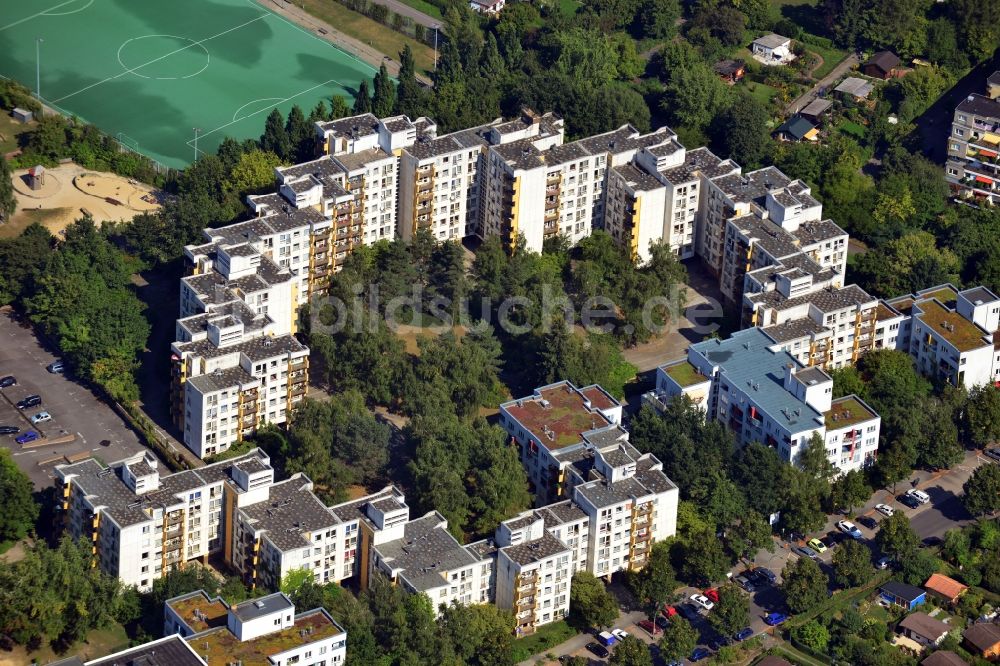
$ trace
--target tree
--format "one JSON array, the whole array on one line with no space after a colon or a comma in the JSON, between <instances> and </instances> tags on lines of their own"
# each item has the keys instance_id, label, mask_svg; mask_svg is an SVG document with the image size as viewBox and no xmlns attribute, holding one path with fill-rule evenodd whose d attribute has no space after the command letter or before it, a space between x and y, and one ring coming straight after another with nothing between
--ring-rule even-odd
<instances>
[{"instance_id":1,"label":"tree","mask_svg":"<svg viewBox=\"0 0 1000 666\"><path fill-rule=\"evenodd\" d=\"M812 558L800 557L796 561L786 565L782 573L783 580L781 588L788 606L793 613L798 613L808 611L824 601L828 595L827 589L828 580L826 575Z\"/></svg>"},{"instance_id":2,"label":"tree","mask_svg":"<svg viewBox=\"0 0 1000 666\"><path fill-rule=\"evenodd\" d=\"M934 555L926 550L918 549L906 556L900 562L900 574L906 583L916 586L922 585L930 576L938 570L938 563Z\"/></svg>"},{"instance_id":3,"label":"tree","mask_svg":"<svg viewBox=\"0 0 1000 666\"><path fill-rule=\"evenodd\" d=\"M984 448L1000 440L1000 389L992 385L988 384L973 389L970 394L965 411L967 430L972 441L978 448Z\"/></svg>"},{"instance_id":4,"label":"tree","mask_svg":"<svg viewBox=\"0 0 1000 666\"><path fill-rule=\"evenodd\" d=\"M372 113L381 118L391 116L394 110L396 102L396 89L384 63L382 63L373 81L372 108Z\"/></svg>"},{"instance_id":5,"label":"tree","mask_svg":"<svg viewBox=\"0 0 1000 666\"><path fill-rule=\"evenodd\" d=\"M909 518L901 512L897 512L892 516L888 517L881 521L875 542L881 551L898 562L915 551L918 545L918 537L911 527Z\"/></svg>"},{"instance_id":6,"label":"tree","mask_svg":"<svg viewBox=\"0 0 1000 666\"><path fill-rule=\"evenodd\" d=\"M739 521L728 533L728 546L735 556L747 562L752 563L760 549L764 549L774 553L775 545L770 524L763 516L755 511L751 510L742 515Z\"/></svg>"},{"instance_id":7,"label":"tree","mask_svg":"<svg viewBox=\"0 0 1000 666\"><path fill-rule=\"evenodd\" d=\"M650 1L641 3L635 20L634 29L644 37L664 40L672 38L676 32L676 24L682 13L681 3L677 0L648 0Z\"/></svg>"},{"instance_id":8,"label":"tree","mask_svg":"<svg viewBox=\"0 0 1000 666\"><path fill-rule=\"evenodd\" d=\"M872 490L866 482L864 474L859 470L854 469L843 474L835 479L831 485L831 503L835 509L842 509L848 514L853 512L853 507L863 504L871 494Z\"/></svg>"},{"instance_id":9,"label":"tree","mask_svg":"<svg viewBox=\"0 0 1000 666\"><path fill-rule=\"evenodd\" d=\"M646 643L634 636L627 636L624 640L620 641L615 647L610 658L608 663L617 666L652 666L653 662L649 647Z\"/></svg>"},{"instance_id":10,"label":"tree","mask_svg":"<svg viewBox=\"0 0 1000 666\"><path fill-rule=\"evenodd\" d=\"M9 162L4 158L0 156L0 220L7 220L14 214L16 207L16 200L12 180L12 173Z\"/></svg>"},{"instance_id":11,"label":"tree","mask_svg":"<svg viewBox=\"0 0 1000 666\"><path fill-rule=\"evenodd\" d=\"M441 632L454 651L459 663L474 666L505 666L513 661L512 654L514 638L510 629L514 624L514 619L509 612L503 611L492 604L461 605L456 602L443 610L437 622Z\"/></svg>"},{"instance_id":12,"label":"tree","mask_svg":"<svg viewBox=\"0 0 1000 666\"><path fill-rule=\"evenodd\" d=\"M941 398L931 398L924 401L919 412L922 423L920 430L923 436L923 445L918 448L918 464L930 469L947 469L963 460L963 448L959 442L956 424L962 393L949 387Z\"/></svg>"},{"instance_id":13,"label":"tree","mask_svg":"<svg viewBox=\"0 0 1000 666\"><path fill-rule=\"evenodd\" d=\"M724 578L732 562L725 552L720 542L715 536L715 528L710 527L688 536L684 541L682 549L683 553L683 562L679 571L682 580L695 584L705 585Z\"/></svg>"},{"instance_id":14,"label":"tree","mask_svg":"<svg viewBox=\"0 0 1000 666\"><path fill-rule=\"evenodd\" d=\"M351 106L347 102L343 96L339 95L334 95L331 99L331 104L329 116L331 120L335 120L349 116L352 112Z\"/></svg>"},{"instance_id":15,"label":"tree","mask_svg":"<svg viewBox=\"0 0 1000 666\"><path fill-rule=\"evenodd\" d=\"M259 141L261 150L275 154L283 161L289 160L292 156L292 146L280 110L274 108L265 121L264 132Z\"/></svg>"},{"instance_id":16,"label":"tree","mask_svg":"<svg viewBox=\"0 0 1000 666\"><path fill-rule=\"evenodd\" d=\"M964 503L968 511L975 516L995 513L1000 507L1000 467L991 463L978 467L963 485L964 497Z\"/></svg>"},{"instance_id":17,"label":"tree","mask_svg":"<svg viewBox=\"0 0 1000 666\"><path fill-rule=\"evenodd\" d=\"M851 539L844 542L834 553L832 559L834 570L834 581L844 587L855 587L871 579L874 574L874 569L871 563L871 553L869 549L856 540Z\"/></svg>"},{"instance_id":18,"label":"tree","mask_svg":"<svg viewBox=\"0 0 1000 666\"><path fill-rule=\"evenodd\" d=\"M659 644L661 657L665 660L679 662L685 660L693 651L698 644L699 634L689 621L680 617L674 617L664 629Z\"/></svg>"},{"instance_id":19,"label":"tree","mask_svg":"<svg viewBox=\"0 0 1000 666\"><path fill-rule=\"evenodd\" d=\"M721 109L726 106L730 93L727 87L713 71L703 61L695 61L690 68L671 70L665 83L661 107L677 125L681 125L699 130L707 126Z\"/></svg>"},{"instance_id":20,"label":"tree","mask_svg":"<svg viewBox=\"0 0 1000 666\"><path fill-rule=\"evenodd\" d=\"M570 595L570 622L580 629L599 628L607 627L613 624L617 618L619 613L617 603L602 581L589 572L580 571L572 576Z\"/></svg>"},{"instance_id":21,"label":"tree","mask_svg":"<svg viewBox=\"0 0 1000 666\"><path fill-rule=\"evenodd\" d=\"M722 154L749 168L755 168L762 165L772 144L768 124L770 120L767 108L756 98L748 94L743 94L736 97L731 105L716 118L713 124L713 134Z\"/></svg>"},{"instance_id":22,"label":"tree","mask_svg":"<svg viewBox=\"0 0 1000 666\"><path fill-rule=\"evenodd\" d=\"M411 117L416 117L422 114L424 96L422 88L416 78L415 62L413 56L412 50L407 43L400 53L400 68L398 76L398 85L396 93L396 113L409 115Z\"/></svg>"},{"instance_id":23,"label":"tree","mask_svg":"<svg viewBox=\"0 0 1000 666\"><path fill-rule=\"evenodd\" d=\"M38 114L36 129L30 134L27 148L30 153L54 160L63 157L66 151L67 135L67 121L62 115L56 115Z\"/></svg>"},{"instance_id":24,"label":"tree","mask_svg":"<svg viewBox=\"0 0 1000 666\"><path fill-rule=\"evenodd\" d=\"M718 588L719 599L709 616L709 622L715 630L724 636L732 636L750 624L749 598L745 595L734 585L730 583Z\"/></svg>"},{"instance_id":25,"label":"tree","mask_svg":"<svg viewBox=\"0 0 1000 666\"><path fill-rule=\"evenodd\" d=\"M239 159L230 172L229 178L225 181L224 186L228 191L241 196L259 193L265 190L274 190L275 170L282 162L276 154L255 149L241 154Z\"/></svg>"},{"instance_id":26,"label":"tree","mask_svg":"<svg viewBox=\"0 0 1000 666\"><path fill-rule=\"evenodd\" d=\"M39 507L33 496L33 487L31 481L17 466L9 450L0 448L0 496L3 500L4 509L0 516L0 542L8 542L22 539L33 529L39 514Z\"/></svg>"},{"instance_id":27,"label":"tree","mask_svg":"<svg viewBox=\"0 0 1000 666\"><path fill-rule=\"evenodd\" d=\"M662 541L654 543L650 553L649 562L639 571L629 570L626 574L626 580L630 589L641 602L653 608L657 608L671 597L677 586L676 575L670 560L671 542Z\"/></svg>"},{"instance_id":28,"label":"tree","mask_svg":"<svg viewBox=\"0 0 1000 666\"><path fill-rule=\"evenodd\" d=\"M794 636L796 640L817 653L825 654L831 637L828 629L818 621L814 619L798 627L794 631Z\"/></svg>"},{"instance_id":29,"label":"tree","mask_svg":"<svg viewBox=\"0 0 1000 666\"><path fill-rule=\"evenodd\" d=\"M297 163L307 161L313 158L315 153L315 142L313 126L306 119L301 108L295 104L290 111L286 123L286 131L290 146L290 154L287 159Z\"/></svg>"},{"instance_id":30,"label":"tree","mask_svg":"<svg viewBox=\"0 0 1000 666\"><path fill-rule=\"evenodd\" d=\"M353 112L355 114L372 113L372 103L371 94L369 91L369 85L367 80L361 80L358 91L355 97ZM333 102L336 103L336 97Z\"/></svg>"}]
</instances>

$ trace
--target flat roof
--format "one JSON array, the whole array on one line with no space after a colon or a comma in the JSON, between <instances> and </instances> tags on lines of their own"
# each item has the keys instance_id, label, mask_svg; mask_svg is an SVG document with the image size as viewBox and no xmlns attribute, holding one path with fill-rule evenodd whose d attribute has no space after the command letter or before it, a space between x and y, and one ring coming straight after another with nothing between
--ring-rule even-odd
<instances>
[{"instance_id":1,"label":"flat roof","mask_svg":"<svg viewBox=\"0 0 1000 666\"><path fill-rule=\"evenodd\" d=\"M824 413L826 429L831 430L838 430L871 420L879 417L876 413L855 395L851 395L832 400L831 409Z\"/></svg>"},{"instance_id":2,"label":"flat roof","mask_svg":"<svg viewBox=\"0 0 1000 666\"><path fill-rule=\"evenodd\" d=\"M258 598L249 600L233 606L232 611L235 616L244 622L294 608L294 604L291 601L284 593L279 592Z\"/></svg>"},{"instance_id":3,"label":"flat roof","mask_svg":"<svg viewBox=\"0 0 1000 666\"><path fill-rule=\"evenodd\" d=\"M505 410L549 449L558 449L581 442L583 433L593 430L609 427L613 424L592 404L589 408L584 402L591 399L567 381L536 389L535 395L506 403L502 406Z\"/></svg>"},{"instance_id":4,"label":"flat roof","mask_svg":"<svg viewBox=\"0 0 1000 666\"><path fill-rule=\"evenodd\" d=\"M948 342L960 352L971 351L992 344L985 340L987 333L974 324L955 312L946 308L936 300L925 299L917 301L916 306L922 311L915 316L939 336Z\"/></svg>"},{"instance_id":5,"label":"flat roof","mask_svg":"<svg viewBox=\"0 0 1000 666\"><path fill-rule=\"evenodd\" d=\"M86 662L86 666L123 666L128 665L141 666L204 666L205 663L179 635L174 634L124 651Z\"/></svg>"},{"instance_id":6,"label":"flat roof","mask_svg":"<svg viewBox=\"0 0 1000 666\"><path fill-rule=\"evenodd\" d=\"M448 584L447 574L451 571L473 565L480 561L452 536L446 527L446 519L435 511L405 524L402 538L374 546L374 550L385 564L393 570L400 570L398 576L404 580L414 589L421 592Z\"/></svg>"},{"instance_id":7,"label":"flat roof","mask_svg":"<svg viewBox=\"0 0 1000 666\"><path fill-rule=\"evenodd\" d=\"M189 645L207 662L208 666L227 666L238 661L244 666L270 666L270 657L298 647L330 638L344 632L323 609L315 609L296 616L293 626L246 641L241 641L225 627L218 628L190 636L186 639Z\"/></svg>"},{"instance_id":8,"label":"flat roof","mask_svg":"<svg viewBox=\"0 0 1000 666\"><path fill-rule=\"evenodd\" d=\"M254 531L264 531L264 537L280 551L285 552L309 546L312 541L305 535L337 526L341 521L310 491L311 481L300 473L285 480L270 486L268 500L241 507L238 511Z\"/></svg>"},{"instance_id":9,"label":"flat roof","mask_svg":"<svg viewBox=\"0 0 1000 666\"><path fill-rule=\"evenodd\" d=\"M202 589L194 592L167 600L166 603L193 632L198 633L213 628L227 625L228 607L219 597L210 598Z\"/></svg>"},{"instance_id":10,"label":"flat roof","mask_svg":"<svg viewBox=\"0 0 1000 666\"><path fill-rule=\"evenodd\" d=\"M708 381L709 379L690 363L685 359L661 366L662 370L674 380L677 384L683 388Z\"/></svg>"}]
</instances>

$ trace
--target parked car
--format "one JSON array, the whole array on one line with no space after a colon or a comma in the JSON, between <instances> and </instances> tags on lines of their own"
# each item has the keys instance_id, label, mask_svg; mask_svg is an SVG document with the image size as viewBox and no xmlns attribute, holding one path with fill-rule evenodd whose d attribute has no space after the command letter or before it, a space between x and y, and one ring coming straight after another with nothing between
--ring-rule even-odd
<instances>
[{"instance_id":1,"label":"parked car","mask_svg":"<svg viewBox=\"0 0 1000 666\"><path fill-rule=\"evenodd\" d=\"M677 606L678 612L685 618L689 620L694 620L698 618L699 614L696 608L690 604L682 604Z\"/></svg>"},{"instance_id":2,"label":"parked car","mask_svg":"<svg viewBox=\"0 0 1000 666\"><path fill-rule=\"evenodd\" d=\"M921 504L925 504L930 502L930 497L924 492L920 490L916 489L911 489L906 492L906 495L912 497L917 500Z\"/></svg>"},{"instance_id":3,"label":"parked car","mask_svg":"<svg viewBox=\"0 0 1000 666\"><path fill-rule=\"evenodd\" d=\"M651 620L645 619L647 620L642 620L637 623L639 627L648 633L654 634L656 625Z\"/></svg>"},{"instance_id":4,"label":"parked car","mask_svg":"<svg viewBox=\"0 0 1000 666\"><path fill-rule=\"evenodd\" d=\"M662 615L658 615L655 619L655 625L661 629L665 629L670 623L668 618Z\"/></svg>"},{"instance_id":5,"label":"parked car","mask_svg":"<svg viewBox=\"0 0 1000 666\"><path fill-rule=\"evenodd\" d=\"M697 647L692 653L690 657L689 656L689 661L693 662L697 662L702 660L710 656L711 652L708 648L702 647Z\"/></svg>"},{"instance_id":6,"label":"parked car","mask_svg":"<svg viewBox=\"0 0 1000 666\"><path fill-rule=\"evenodd\" d=\"M908 494L904 494L897 498L900 503L912 509L918 508L921 504L919 500L915 497Z\"/></svg>"},{"instance_id":7,"label":"parked car","mask_svg":"<svg viewBox=\"0 0 1000 666\"><path fill-rule=\"evenodd\" d=\"M837 523L838 529L855 539L861 539L863 536L859 528L850 521L842 520Z\"/></svg>"},{"instance_id":8,"label":"parked car","mask_svg":"<svg viewBox=\"0 0 1000 666\"><path fill-rule=\"evenodd\" d=\"M819 555L816 551L811 548L807 546L798 546L793 549L797 554L814 559L819 559Z\"/></svg>"},{"instance_id":9,"label":"parked car","mask_svg":"<svg viewBox=\"0 0 1000 666\"><path fill-rule=\"evenodd\" d=\"M36 406L40 405L42 401L39 395L29 395L17 403L16 406L20 409L25 409Z\"/></svg>"},{"instance_id":10,"label":"parked car","mask_svg":"<svg viewBox=\"0 0 1000 666\"><path fill-rule=\"evenodd\" d=\"M752 580L759 584L775 584L776 580L776 576L770 569L759 567L752 570Z\"/></svg>"},{"instance_id":11,"label":"parked car","mask_svg":"<svg viewBox=\"0 0 1000 666\"><path fill-rule=\"evenodd\" d=\"M595 642L591 642L586 645L586 649L596 656L600 658L606 658L610 656L610 652L603 646Z\"/></svg>"},{"instance_id":12,"label":"parked car","mask_svg":"<svg viewBox=\"0 0 1000 666\"><path fill-rule=\"evenodd\" d=\"M756 588L753 582L745 575L741 575L734 578L734 581L740 588L749 593L752 593L756 591Z\"/></svg>"},{"instance_id":13,"label":"parked car","mask_svg":"<svg viewBox=\"0 0 1000 666\"><path fill-rule=\"evenodd\" d=\"M826 534L821 540L828 548L832 548L838 545L850 537L849 535L838 530L833 530Z\"/></svg>"},{"instance_id":14,"label":"parked car","mask_svg":"<svg viewBox=\"0 0 1000 666\"><path fill-rule=\"evenodd\" d=\"M674 606L670 605L664 605L663 609L661 609L661 613L664 617L671 618L677 615L677 610Z\"/></svg>"},{"instance_id":15,"label":"parked car","mask_svg":"<svg viewBox=\"0 0 1000 666\"><path fill-rule=\"evenodd\" d=\"M15 441L20 444L24 444L40 439L40 436L38 432L31 430L33 431L28 431L16 438Z\"/></svg>"},{"instance_id":16,"label":"parked car","mask_svg":"<svg viewBox=\"0 0 1000 666\"><path fill-rule=\"evenodd\" d=\"M17 379L13 376L5 376L0 379L0 388L5 388L17 385Z\"/></svg>"},{"instance_id":17,"label":"parked car","mask_svg":"<svg viewBox=\"0 0 1000 666\"><path fill-rule=\"evenodd\" d=\"M740 642L747 640L753 636L753 631L751 627L747 627L737 633L733 637L735 641Z\"/></svg>"},{"instance_id":18,"label":"parked car","mask_svg":"<svg viewBox=\"0 0 1000 666\"><path fill-rule=\"evenodd\" d=\"M624 630L619 628L614 628L611 632L619 642L627 638L630 634Z\"/></svg>"},{"instance_id":19,"label":"parked car","mask_svg":"<svg viewBox=\"0 0 1000 666\"><path fill-rule=\"evenodd\" d=\"M65 368L64 364L62 360L57 360L52 363L48 365L46 369L51 373L56 374L60 374L64 372Z\"/></svg>"},{"instance_id":20,"label":"parked car","mask_svg":"<svg viewBox=\"0 0 1000 666\"><path fill-rule=\"evenodd\" d=\"M809 539L808 546L814 550L818 553L822 553L826 551L827 547L821 540L817 538Z\"/></svg>"},{"instance_id":21,"label":"parked car","mask_svg":"<svg viewBox=\"0 0 1000 666\"><path fill-rule=\"evenodd\" d=\"M867 516L860 516L856 518L859 523L867 528L874 530L878 528L878 522L871 517Z\"/></svg>"},{"instance_id":22,"label":"parked car","mask_svg":"<svg viewBox=\"0 0 1000 666\"><path fill-rule=\"evenodd\" d=\"M600 644L606 647L609 647L617 642L618 640L612 632L604 631L597 634L597 639Z\"/></svg>"},{"instance_id":23,"label":"parked car","mask_svg":"<svg viewBox=\"0 0 1000 666\"><path fill-rule=\"evenodd\" d=\"M784 613L777 612L773 612L764 616L764 621L766 625L772 626L776 626L781 624L785 622L788 618Z\"/></svg>"},{"instance_id":24,"label":"parked car","mask_svg":"<svg viewBox=\"0 0 1000 666\"><path fill-rule=\"evenodd\" d=\"M891 557L886 556L882 556L876 563L876 567L881 570L888 568L892 561Z\"/></svg>"},{"instance_id":25,"label":"parked car","mask_svg":"<svg viewBox=\"0 0 1000 666\"><path fill-rule=\"evenodd\" d=\"M985 455L994 460L995 461L1000 462L1000 448L992 448L984 451ZM0 380L0 386L2 386L2 380Z\"/></svg>"},{"instance_id":26,"label":"parked car","mask_svg":"<svg viewBox=\"0 0 1000 666\"><path fill-rule=\"evenodd\" d=\"M879 503L874 507L876 511L886 516L886 517L890 517L894 515L894 509L890 506L883 503Z\"/></svg>"},{"instance_id":27,"label":"parked car","mask_svg":"<svg viewBox=\"0 0 1000 666\"><path fill-rule=\"evenodd\" d=\"M695 605L707 611L711 610L714 606L714 602L712 601L705 595L696 593L691 595L688 599Z\"/></svg>"},{"instance_id":28,"label":"parked car","mask_svg":"<svg viewBox=\"0 0 1000 666\"><path fill-rule=\"evenodd\" d=\"M42 423L51 421L52 419L51 415L47 411L43 411L33 415L30 419L33 425L34 424Z\"/></svg>"},{"instance_id":29,"label":"parked car","mask_svg":"<svg viewBox=\"0 0 1000 666\"><path fill-rule=\"evenodd\" d=\"M717 603L719 600L719 596L717 588L712 588L704 591L704 595L714 603Z\"/></svg>"},{"instance_id":30,"label":"parked car","mask_svg":"<svg viewBox=\"0 0 1000 666\"><path fill-rule=\"evenodd\" d=\"M0 434L8 435L11 434L16 434L20 432L20 427L3 425L0 428Z\"/></svg>"}]
</instances>

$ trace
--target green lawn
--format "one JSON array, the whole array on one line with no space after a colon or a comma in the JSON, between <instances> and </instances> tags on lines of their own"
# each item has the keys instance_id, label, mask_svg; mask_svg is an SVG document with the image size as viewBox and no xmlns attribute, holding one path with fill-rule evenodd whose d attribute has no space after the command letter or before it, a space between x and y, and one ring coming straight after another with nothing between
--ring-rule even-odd
<instances>
[{"instance_id":1,"label":"green lawn","mask_svg":"<svg viewBox=\"0 0 1000 666\"><path fill-rule=\"evenodd\" d=\"M766 105L770 105L775 97L778 93L777 89L761 83L753 82L746 82L746 87L751 96L758 100Z\"/></svg>"},{"instance_id":2,"label":"green lawn","mask_svg":"<svg viewBox=\"0 0 1000 666\"><path fill-rule=\"evenodd\" d=\"M553 647L562 643L576 635L578 633L564 621L557 621L543 626L534 634L514 641L512 661L516 663L526 660L536 654L543 653Z\"/></svg>"},{"instance_id":3,"label":"green lawn","mask_svg":"<svg viewBox=\"0 0 1000 666\"><path fill-rule=\"evenodd\" d=\"M8 112L0 113L0 156L18 149L18 136L34 127L35 123L25 124L14 121L13 117Z\"/></svg>"},{"instance_id":4,"label":"green lawn","mask_svg":"<svg viewBox=\"0 0 1000 666\"><path fill-rule=\"evenodd\" d=\"M423 13L438 19L443 19L442 15L438 7L423 0L399 0L403 3Z\"/></svg>"},{"instance_id":5,"label":"green lawn","mask_svg":"<svg viewBox=\"0 0 1000 666\"><path fill-rule=\"evenodd\" d=\"M806 50L818 54L823 60L823 64L818 67L813 73L813 78L817 80L821 79L831 72L837 65L847 57L847 52L839 49L820 46L809 43L803 43Z\"/></svg>"},{"instance_id":6,"label":"green lawn","mask_svg":"<svg viewBox=\"0 0 1000 666\"><path fill-rule=\"evenodd\" d=\"M559 13L568 18L569 18L575 15L582 4L577 0L557 0L557 6Z\"/></svg>"},{"instance_id":7,"label":"green lawn","mask_svg":"<svg viewBox=\"0 0 1000 666\"><path fill-rule=\"evenodd\" d=\"M852 121L844 119L838 126L839 131L846 135L860 139L864 139L866 133L864 127Z\"/></svg>"},{"instance_id":8,"label":"green lawn","mask_svg":"<svg viewBox=\"0 0 1000 666\"><path fill-rule=\"evenodd\" d=\"M0 660L4 663L37 663L46 664L60 658L75 655L80 657L85 661L109 655L127 648L129 644L129 638L122 626L117 623L108 628L90 631L85 640L74 645L65 653L61 655L56 654L47 644L32 652L28 652L21 646L15 647L7 656L12 661Z\"/></svg>"}]
</instances>

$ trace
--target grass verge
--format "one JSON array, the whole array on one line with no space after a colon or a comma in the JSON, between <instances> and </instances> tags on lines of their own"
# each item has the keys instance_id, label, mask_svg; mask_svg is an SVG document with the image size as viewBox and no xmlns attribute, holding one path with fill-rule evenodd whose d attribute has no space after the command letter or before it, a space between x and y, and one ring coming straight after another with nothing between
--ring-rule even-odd
<instances>
[{"instance_id":1,"label":"grass verge","mask_svg":"<svg viewBox=\"0 0 1000 666\"><path fill-rule=\"evenodd\" d=\"M537 654L543 653L551 648L564 642L578 633L563 620L541 626L536 633L520 639L515 640L512 655L512 662L517 663L526 660Z\"/></svg>"},{"instance_id":2,"label":"grass verge","mask_svg":"<svg viewBox=\"0 0 1000 666\"><path fill-rule=\"evenodd\" d=\"M847 52L839 49L820 46L810 43L805 43L806 50L817 54L823 59L823 64L816 68L812 75L814 79L818 81L827 75L841 62L847 57Z\"/></svg>"},{"instance_id":3,"label":"grass verge","mask_svg":"<svg viewBox=\"0 0 1000 666\"><path fill-rule=\"evenodd\" d=\"M438 7L423 0L399 0L404 4L418 11L440 20L443 18L440 10Z\"/></svg>"},{"instance_id":4,"label":"grass verge","mask_svg":"<svg viewBox=\"0 0 1000 666\"><path fill-rule=\"evenodd\" d=\"M413 39L403 35L363 15L349 9L335 0L298 0L304 10L313 16L333 26L338 30L366 44L397 61L404 46L408 44L412 50L417 70L429 75L433 68L433 49Z\"/></svg>"}]
</instances>

